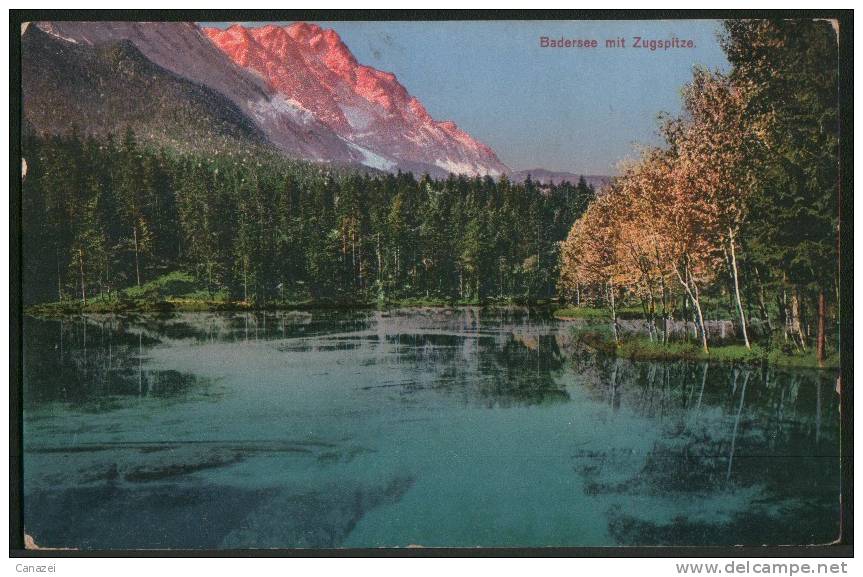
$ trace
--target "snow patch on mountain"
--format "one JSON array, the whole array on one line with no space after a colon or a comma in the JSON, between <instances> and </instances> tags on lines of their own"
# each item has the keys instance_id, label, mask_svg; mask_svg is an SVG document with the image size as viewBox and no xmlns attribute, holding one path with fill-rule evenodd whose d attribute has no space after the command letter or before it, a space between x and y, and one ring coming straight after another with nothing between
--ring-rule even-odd
<instances>
[{"instance_id":1,"label":"snow patch on mountain","mask_svg":"<svg viewBox=\"0 0 863 577\"><path fill-rule=\"evenodd\" d=\"M500 176L502 173L495 170L489 170L485 172L481 171L477 165L468 162L455 160L449 158L444 159L439 159L435 160L434 164L450 173L455 174L478 175L488 174L489 176L496 177Z\"/></svg>"},{"instance_id":2,"label":"snow patch on mountain","mask_svg":"<svg viewBox=\"0 0 863 577\"><path fill-rule=\"evenodd\" d=\"M341 107L342 112L353 130L367 130L374 120L374 116L364 107L346 105ZM354 134L355 137L360 135L358 134Z\"/></svg>"},{"instance_id":3,"label":"snow patch on mountain","mask_svg":"<svg viewBox=\"0 0 863 577\"><path fill-rule=\"evenodd\" d=\"M303 125L308 125L316 123L314 115L297 101L277 94L267 101L249 102L250 109L255 113L257 119L262 121L265 118L271 118L280 114L284 114L290 117L293 121Z\"/></svg>"},{"instance_id":4,"label":"snow patch on mountain","mask_svg":"<svg viewBox=\"0 0 863 577\"><path fill-rule=\"evenodd\" d=\"M381 156L363 147L349 141L345 139L345 142L348 146L362 155L361 163L366 166L384 171L391 171L397 167L396 163Z\"/></svg>"}]
</instances>

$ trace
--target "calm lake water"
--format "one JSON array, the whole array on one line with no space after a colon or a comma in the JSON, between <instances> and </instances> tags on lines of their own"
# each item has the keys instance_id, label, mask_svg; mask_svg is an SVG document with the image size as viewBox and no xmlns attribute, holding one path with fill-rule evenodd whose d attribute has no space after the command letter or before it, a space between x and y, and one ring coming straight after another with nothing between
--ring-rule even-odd
<instances>
[{"instance_id":1,"label":"calm lake water","mask_svg":"<svg viewBox=\"0 0 863 577\"><path fill-rule=\"evenodd\" d=\"M378 312L189 313L153 316L90 316L48 321L25 319L24 445L25 529L40 546L91 548L172 548L574 546L825 543L839 536L839 405L832 372L767 370L680 362L629 362L573 350L572 325L535 312L461 309Z\"/></svg>"}]
</instances>

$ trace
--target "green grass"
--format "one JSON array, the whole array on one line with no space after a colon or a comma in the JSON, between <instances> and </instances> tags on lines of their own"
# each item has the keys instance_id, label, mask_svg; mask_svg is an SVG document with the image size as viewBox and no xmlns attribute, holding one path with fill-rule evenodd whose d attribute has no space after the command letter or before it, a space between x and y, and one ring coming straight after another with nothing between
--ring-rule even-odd
<instances>
[{"instance_id":1,"label":"green grass","mask_svg":"<svg viewBox=\"0 0 863 577\"><path fill-rule=\"evenodd\" d=\"M602 308L580 307L564 307L556 310L553 313L556 318L563 319L586 319L593 320L610 318L610 312L606 309Z\"/></svg>"},{"instance_id":2,"label":"green grass","mask_svg":"<svg viewBox=\"0 0 863 577\"><path fill-rule=\"evenodd\" d=\"M667 343L652 341L646 337L631 337L622 341L617 347L617 354L629 358L647 360L656 360L679 359L724 362L735 362L755 364L762 362L766 357L766 352L757 344L753 344L751 349L747 349L744 345L732 344L716 345L710 348L710 353L705 353L700 344L693 342L684 342L674 341Z\"/></svg>"},{"instance_id":3,"label":"green grass","mask_svg":"<svg viewBox=\"0 0 863 577\"><path fill-rule=\"evenodd\" d=\"M553 313L556 318L564 320L576 319L597 320L611 320L611 311L607 308L595 308L583 306L567 306L558 308ZM643 317L643 312L641 308L636 306L624 307L617 311L617 315L619 319L634 319Z\"/></svg>"},{"instance_id":4,"label":"green grass","mask_svg":"<svg viewBox=\"0 0 863 577\"><path fill-rule=\"evenodd\" d=\"M34 305L26 308L25 312L33 316L53 317L71 314L90 313L155 312L174 311L194 311L250 308L248 303L230 301L226 292L209 292L190 274L180 271L174 271L158 277L141 285L90 298L85 304L79 300L71 300Z\"/></svg>"},{"instance_id":5,"label":"green grass","mask_svg":"<svg viewBox=\"0 0 863 577\"><path fill-rule=\"evenodd\" d=\"M174 271L156 278L140 286L131 287L122 291L122 296L129 299L154 301L163 300L173 297L194 293L200 290L198 284L192 275L181 271Z\"/></svg>"},{"instance_id":6,"label":"green grass","mask_svg":"<svg viewBox=\"0 0 863 577\"><path fill-rule=\"evenodd\" d=\"M408 308L478 306L493 308L518 305L545 307L553 305L551 301L512 297L505 297L478 299L460 299L439 295L420 297L404 297L381 294L376 299L371 295L356 295L334 298L313 298L300 294L264 303L235 299L226 291L211 292L190 273L182 271L171 271L151 280L140 286L134 286L104 295L88 298L86 305L78 299L72 298L58 302L38 304L26 307L25 312L31 316L52 317L85 313L122 313L184 311L277 310L356 308Z\"/></svg>"},{"instance_id":7,"label":"green grass","mask_svg":"<svg viewBox=\"0 0 863 577\"><path fill-rule=\"evenodd\" d=\"M96 296L88 299L86 305L80 300L72 299L29 306L24 310L28 315L40 317L55 317L85 313L111 313L250 310L291 310L321 308L421 307L446 307L484 304L477 301L463 301L436 297L420 298L385 298L377 301L370 299L292 298L263 303L231 299L227 291L211 292L190 274L182 271L174 271L155 278L140 286L136 286L114 292L110 295Z\"/></svg>"},{"instance_id":8,"label":"green grass","mask_svg":"<svg viewBox=\"0 0 863 577\"><path fill-rule=\"evenodd\" d=\"M827 368L834 369L840 367L840 355L836 352L829 352L826 357L823 367L819 367L814 350L811 349L804 354L789 354L778 350L770 351L767 356L768 364L771 364L795 368Z\"/></svg>"},{"instance_id":9,"label":"green grass","mask_svg":"<svg viewBox=\"0 0 863 577\"><path fill-rule=\"evenodd\" d=\"M385 298L378 301L378 305L383 306L410 307L445 307L463 305L473 305L478 303L474 301L461 301L450 299L434 297L409 297L405 298Z\"/></svg>"},{"instance_id":10,"label":"green grass","mask_svg":"<svg viewBox=\"0 0 863 577\"><path fill-rule=\"evenodd\" d=\"M619 344L615 344L610 329L593 326L588 329L574 329L576 340L603 354L609 354L636 360L682 360L748 364L764 364L776 366L803 368L837 368L839 364L839 355L833 352L827 356L823 367L819 367L813 350L805 353L787 352L776 349L767 349L755 342L749 350L742 344L718 344L709 346L709 352L705 353L699 343L674 341L663 343L651 340L645 336L631 336L623 339Z\"/></svg>"},{"instance_id":11,"label":"green grass","mask_svg":"<svg viewBox=\"0 0 863 577\"><path fill-rule=\"evenodd\" d=\"M461 299L443 296L408 297L384 296L375 301L378 306L385 307L445 307L476 306L488 308L520 306L544 308L552 306L552 301L547 299L532 299L520 297L493 297Z\"/></svg>"}]
</instances>

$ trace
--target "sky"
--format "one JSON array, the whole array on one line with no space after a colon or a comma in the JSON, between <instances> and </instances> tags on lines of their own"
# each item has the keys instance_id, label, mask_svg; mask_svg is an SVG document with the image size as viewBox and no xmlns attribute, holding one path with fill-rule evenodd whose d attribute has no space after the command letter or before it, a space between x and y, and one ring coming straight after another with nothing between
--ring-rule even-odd
<instances>
[{"instance_id":1,"label":"sky","mask_svg":"<svg viewBox=\"0 0 863 577\"><path fill-rule=\"evenodd\" d=\"M420 99L435 120L452 120L471 135L492 147L504 163L515 170L539 167L582 174L616 174L619 161L637 154L637 145L659 144L657 116L660 112L678 113L681 107L680 92L696 65L725 71L729 65L718 44L719 21L704 20L657 20L653 21L560 21L318 22L321 26L335 29L360 63L393 73L412 95ZM597 49L540 47L540 37L598 40ZM693 48L650 49L633 47L634 37L659 40L692 40ZM605 40L624 37L626 48L605 47ZM225 27L231 23L200 23ZM269 22L243 23L247 25L263 25Z\"/></svg>"}]
</instances>

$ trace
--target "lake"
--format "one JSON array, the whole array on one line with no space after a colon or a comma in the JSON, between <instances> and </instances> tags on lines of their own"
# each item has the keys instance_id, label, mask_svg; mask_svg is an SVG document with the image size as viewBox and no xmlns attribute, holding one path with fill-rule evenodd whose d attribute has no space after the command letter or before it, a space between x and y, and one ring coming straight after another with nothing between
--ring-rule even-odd
<instances>
[{"instance_id":1,"label":"lake","mask_svg":"<svg viewBox=\"0 0 863 577\"><path fill-rule=\"evenodd\" d=\"M39 546L87 548L479 547L777 544L827 543L839 537L839 401L833 372L739 367L689 362L637 362L600 356L573 345L573 324L555 320L542 311L459 309L78 316L60 320L24 319L24 526Z\"/></svg>"}]
</instances>

